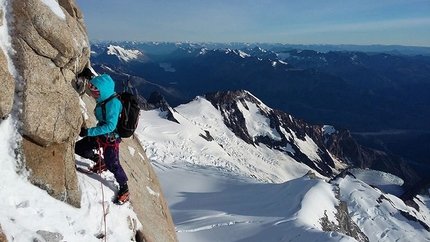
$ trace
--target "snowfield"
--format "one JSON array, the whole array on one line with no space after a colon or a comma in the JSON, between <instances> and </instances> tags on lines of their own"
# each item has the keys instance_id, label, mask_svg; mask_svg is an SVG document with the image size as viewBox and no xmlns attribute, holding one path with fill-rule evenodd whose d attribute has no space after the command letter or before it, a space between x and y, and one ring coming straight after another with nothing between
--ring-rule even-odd
<instances>
[{"instance_id":1,"label":"snowfield","mask_svg":"<svg viewBox=\"0 0 430 242\"><path fill-rule=\"evenodd\" d=\"M137 134L158 176L175 224L179 240L183 242L220 241L305 241L357 241L344 233L322 229L322 217L335 226L339 225L337 214L340 201L346 202L350 216L370 241L430 241L430 233L419 223L430 224L430 197L420 195L414 200L420 211L406 205L392 193L370 186L366 181L375 186L399 186L402 181L390 175L363 170L353 171L358 179L348 176L330 183L318 176L308 176L309 167L297 162L285 152L275 151L265 147L251 146L235 136L224 124L220 114L205 98L199 97L191 103L177 107L174 116L180 123L168 121L165 113L156 110L142 111ZM13 115L0 123L0 194L4 199L0 200L0 224L9 241L44 241L46 230L59 241L101 241L97 238L106 232L107 241L131 241L132 234L126 217L137 218L129 205L118 206L111 203L117 188L111 172L104 172L101 178L97 175L78 174L80 188L82 192L82 208L78 209L54 199L42 190L28 182L27 176L14 152L21 139L16 130L17 122ZM76 156L76 163L80 166L90 166L89 161ZM249 125L261 127L259 132L268 132L258 119L258 123ZM419 221L408 220L403 214L413 214ZM146 225L136 224L137 228ZM208 132L212 138L208 140Z\"/></svg>"},{"instance_id":2,"label":"snowfield","mask_svg":"<svg viewBox=\"0 0 430 242\"><path fill-rule=\"evenodd\" d=\"M419 204L420 212L407 206L395 196L401 191L402 180L390 174L369 170L354 169L350 171L359 179L348 176L329 183L323 179L311 179L307 174L310 168L296 162L288 154L258 146L251 146L235 136L224 124L222 115L204 97L198 97L191 102L175 108L174 116L180 124L162 118L166 114L155 110L142 112L138 132L142 144L158 175L177 229L179 240L184 242L207 241L357 241L353 238L338 232L324 231L321 225L321 218L326 216L331 223L338 224L336 216L339 199L346 202L351 218L371 241L430 241L430 234L419 222L407 220L399 211L417 215L421 221L430 222L430 207L429 198L421 196L415 201ZM250 107L246 115L253 118L247 119L247 125L253 133L275 134L261 117ZM310 157L314 143L302 141L301 148L307 149ZM208 132L214 140L208 141L203 138ZM327 126L328 132L336 132L331 127Z\"/></svg>"}]
</instances>

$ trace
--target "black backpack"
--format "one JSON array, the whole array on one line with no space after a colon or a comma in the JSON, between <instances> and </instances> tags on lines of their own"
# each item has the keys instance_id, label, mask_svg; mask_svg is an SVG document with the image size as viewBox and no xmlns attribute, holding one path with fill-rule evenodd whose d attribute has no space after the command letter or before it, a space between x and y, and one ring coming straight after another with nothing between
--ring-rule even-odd
<instances>
[{"instance_id":1,"label":"black backpack","mask_svg":"<svg viewBox=\"0 0 430 242\"><path fill-rule=\"evenodd\" d=\"M131 90L129 81L127 81L127 84L124 84L124 91L119 94L116 93L111 96L102 102L101 102L96 105L102 107L102 111L103 119L106 120L106 111L105 104L114 98L118 97L122 104L122 110L119 117L115 132L122 138L127 138L131 137L134 133L138 125L140 110L137 100L135 96Z\"/></svg>"}]
</instances>

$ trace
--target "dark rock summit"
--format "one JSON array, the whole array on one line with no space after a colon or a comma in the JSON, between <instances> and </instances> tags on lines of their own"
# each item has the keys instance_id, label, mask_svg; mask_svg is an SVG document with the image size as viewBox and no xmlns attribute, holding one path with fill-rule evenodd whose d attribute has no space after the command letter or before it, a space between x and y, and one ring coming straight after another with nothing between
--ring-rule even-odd
<instances>
[{"instance_id":1,"label":"dark rock summit","mask_svg":"<svg viewBox=\"0 0 430 242\"><path fill-rule=\"evenodd\" d=\"M295 118L291 115L279 110L272 109L268 107L252 94L244 90L237 91L217 92L204 95L221 113L224 118L224 122L235 134L246 142L253 145L263 144L271 148L286 152L296 160L305 164L318 172L322 175L328 177L334 177L338 172L334 158L337 159L347 167L369 168L386 172L393 174L401 178L405 181L405 186L409 187L419 179L418 175L399 157L387 154L381 151L375 150L361 146L353 139L349 131L341 127L335 127L328 125L313 125L303 120ZM252 103L257 105L259 114L270 120L270 128L277 131L281 138L274 139L267 135L259 135L252 137L247 129L246 120L239 106L239 105L248 110L247 103ZM308 141L315 144L318 150L318 157L312 157L302 152L297 141Z\"/></svg>"}]
</instances>

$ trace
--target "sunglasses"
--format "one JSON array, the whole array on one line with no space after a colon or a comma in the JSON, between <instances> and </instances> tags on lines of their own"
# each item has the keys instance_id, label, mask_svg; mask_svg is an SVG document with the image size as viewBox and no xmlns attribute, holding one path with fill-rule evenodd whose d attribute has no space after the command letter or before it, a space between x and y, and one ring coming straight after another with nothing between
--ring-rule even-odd
<instances>
[{"instance_id":1,"label":"sunglasses","mask_svg":"<svg viewBox=\"0 0 430 242\"><path fill-rule=\"evenodd\" d=\"M88 83L88 87L90 91L98 91L98 88L92 84L90 83Z\"/></svg>"}]
</instances>

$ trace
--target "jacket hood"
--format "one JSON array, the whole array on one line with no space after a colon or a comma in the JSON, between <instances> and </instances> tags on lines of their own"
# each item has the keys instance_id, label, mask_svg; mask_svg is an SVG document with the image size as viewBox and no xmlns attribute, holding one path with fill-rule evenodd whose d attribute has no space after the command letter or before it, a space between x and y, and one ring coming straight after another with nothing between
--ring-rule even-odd
<instances>
[{"instance_id":1,"label":"jacket hood","mask_svg":"<svg viewBox=\"0 0 430 242\"><path fill-rule=\"evenodd\" d=\"M96 99L97 102L101 102L105 100L115 93L115 83L112 78L108 75L106 74L102 74L90 80L91 85L92 84L98 88L100 92L100 97Z\"/></svg>"}]
</instances>

